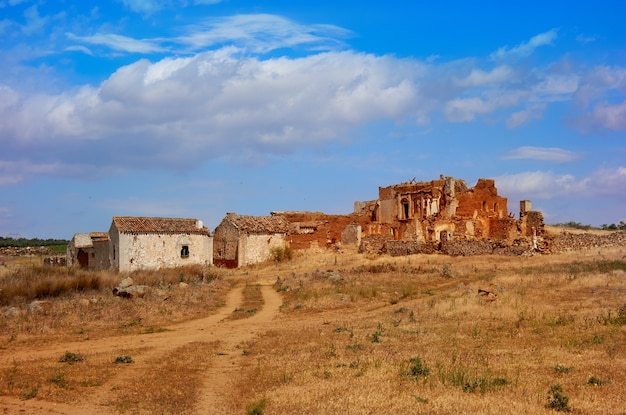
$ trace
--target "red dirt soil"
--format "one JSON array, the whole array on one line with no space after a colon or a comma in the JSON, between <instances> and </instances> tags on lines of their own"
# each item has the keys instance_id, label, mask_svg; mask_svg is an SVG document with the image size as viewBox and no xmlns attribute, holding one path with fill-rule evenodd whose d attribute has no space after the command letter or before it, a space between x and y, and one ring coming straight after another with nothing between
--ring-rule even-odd
<instances>
[{"instance_id":1,"label":"red dirt soil","mask_svg":"<svg viewBox=\"0 0 626 415\"><path fill-rule=\"evenodd\" d=\"M134 382L144 372L147 362L194 341L211 342L220 340L219 352L213 359L211 365L203 375L203 387L200 393L201 398L194 409L193 413L229 413L228 396L231 384L239 368L239 361L242 357L241 350L237 349L239 345L270 329L276 324L271 322L278 314L283 299L270 285L262 285L261 290L264 300L264 307L248 319L230 321L225 319L242 302L242 287L235 288L227 296L225 306L212 316L167 327L167 331L147 335L114 337L90 341L54 344L44 349L12 351L0 350L0 361L5 367L16 362L21 363L44 358L56 359L68 350L81 350L84 354L91 353L116 352L131 349L141 349L133 352L134 365L124 365L124 369L105 383L97 387L92 387L83 400L75 405L56 403L35 398L23 401L13 397L0 396L0 409L3 414L70 414L97 415L117 413L114 407L103 406L103 402L110 402L109 395L123 386Z\"/></svg>"}]
</instances>

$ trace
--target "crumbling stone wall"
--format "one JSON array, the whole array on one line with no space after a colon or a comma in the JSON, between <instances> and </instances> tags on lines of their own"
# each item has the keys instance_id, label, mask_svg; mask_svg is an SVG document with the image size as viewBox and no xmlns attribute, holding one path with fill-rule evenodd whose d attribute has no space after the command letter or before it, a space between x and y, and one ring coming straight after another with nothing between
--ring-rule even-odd
<instances>
[{"instance_id":1,"label":"crumbling stone wall","mask_svg":"<svg viewBox=\"0 0 626 415\"><path fill-rule=\"evenodd\" d=\"M351 214L347 215L335 215L318 212L289 211L285 212L272 212L272 215L279 215L283 216L293 225L289 237L289 242L292 249L307 249L315 247L330 247L334 246L339 242L343 242L345 230L346 242L358 245L361 237L370 231L371 217L366 215Z\"/></svg>"},{"instance_id":2,"label":"crumbling stone wall","mask_svg":"<svg viewBox=\"0 0 626 415\"><path fill-rule=\"evenodd\" d=\"M622 231L615 231L603 234L579 233L575 233L564 231L557 235L550 235L544 237L546 247L544 252L549 253L557 253L570 251L587 250L596 248L619 247L626 247L626 232Z\"/></svg>"}]
</instances>

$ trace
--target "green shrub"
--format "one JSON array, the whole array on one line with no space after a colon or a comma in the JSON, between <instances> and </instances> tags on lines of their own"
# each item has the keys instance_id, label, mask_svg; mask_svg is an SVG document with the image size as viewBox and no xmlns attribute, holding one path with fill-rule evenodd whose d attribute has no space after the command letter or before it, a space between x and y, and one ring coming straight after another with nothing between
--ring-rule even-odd
<instances>
[{"instance_id":1,"label":"green shrub","mask_svg":"<svg viewBox=\"0 0 626 415\"><path fill-rule=\"evenodd\" d=\"M414 357L409 360L409 366L408 370L403 373L407 376L417 378L421 376L428 376L431 370L423 363L419 357Z\"/></svg>"},{"instance_id":2,"label":"green shrub","mask_svg":"<svg viewBox=\"0 0 626 415\"><path fill-rule=\"evenodd\" d=\"M131 356L126 355L122 356L117 356L114 362L116 364L126 364L133 363L133 360Z\"/></svg>"},{"instance_id":3,"label":"green shrub","mask_svg":"<svg viewBox=\"0 0 626 415\"><path fill-rule=\"evenodd\" d=\"M550 390L548 392L548 399L549 403L548 406L557 411L568 412L572 411L569 405L569 400L568 396L564 393L562 387L558 384L556 384L551 386Z\"/></svg>"},{"instance_id":4,"label":"green shrub","mask_svg":"<svg viewBox=\"0 0 626 415\"><path fill-rule=\"evenodd\" d=\"M273 247L270 251L270 257L274 262L278 263L291 260L293 257L293 250L289 247Z\"/></svg>"},{"instance_id":5,"label":"green shrub","mask_svg":"<svg viewBox=\"0 0 626 415\"><path fill-rule=\"evenodd\" d=\"M70 352L66 352L59 360L59 362L62 362L71 364L77 362L83 361L84 357L81 355L76 353Z\"/></svg>"},{"instance_id":6,"label":"green shrub","mask_svg":"<svg viewBox=\"0 0 626 415\"><path fill-rule=\"evenodd\" d=\"M606 384L607 382L595 376L592 376L588 379L587 384L595 386L600 386Z\"/></svg>"},{"instance_id":7,"label":"green shrub","mask_svg":"<svg viewBox=\"0 0 626 415\"><path fill-rule=\"evenodd\" d=\"M563 374L568 373L572 371L573 367L563 366L565 365L558 364L553 368L556 373Z\"/></svg>"},{"instance_id":8,"label":"green shrub","mask_svg":"<svg viewBox=\"0 0 626 415\"><path fill-rule=\"evenodd\" d=\"M266 403L266 399L264 397L263 399L248 405L246 409L246 411L247 415L262 415L265 408Z\"/></svg>"}]
</instances>

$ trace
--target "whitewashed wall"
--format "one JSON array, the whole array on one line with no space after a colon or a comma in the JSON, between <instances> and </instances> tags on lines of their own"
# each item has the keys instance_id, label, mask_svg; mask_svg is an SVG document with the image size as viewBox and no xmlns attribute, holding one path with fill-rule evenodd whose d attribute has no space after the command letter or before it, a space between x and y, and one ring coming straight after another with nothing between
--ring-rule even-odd
<instances>
[{"instance_id":1,"label":"whitewashed wall","mask_svg":"<svg viewBox=\"0 0 626 415\"><path fill-rule=\"evenodd\" d=\"M116 258L112 259L112 264L121 272L143 269L155 269L198 264L212 264L213 246L213 238L206 235L188 234L120 234L119 238L111 236L112 245L117 244ZM185 258L180 257L183 246L189 246L189 256Z\"/></svg>"},{"instance_id":2,"label":"whitewashed wall","mask_svg":"<svg viewBox=\"0 0 626 415\"><path fill-rule=\"evenodd\" d=\"M286 245L286 239L284 235L276 234L266 235L250 235L240 238L239 256L238 260L239 266L248 265L265 261L270 258L271 249L277 247L284 248Z\"/></svg>"}]
</instances>

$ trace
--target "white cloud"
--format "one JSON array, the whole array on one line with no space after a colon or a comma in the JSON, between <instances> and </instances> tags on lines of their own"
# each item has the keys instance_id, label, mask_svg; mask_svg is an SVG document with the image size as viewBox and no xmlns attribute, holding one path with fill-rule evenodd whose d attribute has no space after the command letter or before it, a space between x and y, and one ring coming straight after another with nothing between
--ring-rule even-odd
<instances>
[{"instance_id":1,"label":"white cloud","mask_svg":"<svg viewBox=\"0 0 626 415\"><path fill-rule=\"evenodd\" d=\"M418 94L414 77L420 73L420 65L413 61L346 52L320 54L298 59L283 58L262 60L238 57L238 50L230 48L199 54L191 58L168 58L155 63L143 60L121 68L97 88L86 86L60 95L42 94L28 95L4 86L5 94L13 98L0 106L0 136L8 154L15 158L27 157L34 148L43 158L50 151L49 159L64 159L66 174L76 171L73 166L86 163L105 169L123 166L139 169L157 164L164 167L187 168L210 159L225 157L238 159L248 154L284 153L299 147L317 147L331 141L349 139L348 130L352 127L383 118L405 118L417 112ZM35 172L24 166L15 166L16 171ZM43 166L51 160L37 160ZM84 159L74 158L77 153Z\"/></svg>"},{"instance_id":2,"label":"white cloud","mask_svg":"<svg viewBox=\"0 0 626 415\"><path fill-rule=\"evenodd\" d=\"M152 14L162 9L172 2L169 0L117 0L122 2L129 9L134 12L146 14Z\"/></svg>"},{"instance_id":3,"label":"white cloud","mask_svg":"<svg viewBox=\"0 0 626 415\"><path fill-rule=\"evenodd\" d=\"M457 80L457 84L462 87L473 87L491 84L496 84L505 82L509 80L513 74L513 72L511 68L507 66L499 66L488 72L474 68L467 77Z\"/></svg>"},{"instance_id":4,"label":"white cloud","mask_svg":"<svg viewBox=\"0 0 626 415\"><path fill-rule=\"evenodd\" d=\"M180 7L187 7L188 3L186 0L117 0L124 4L129 9L134 12L149 15L156 13L164 9ZM211 5L220 3L223 0L193 0L193 5Z\"/></svg>"},{"instance_id":5,"label":"white cloud","mask_svg":"<svg viewBox=\"0 0 626 415\"><path fill-rule=\"evenodd\" d=\"M291 48L297 46L309 46L319 50L326 50L335 49L343 45L339 39L344 38L350 35L350 31L336 26L328 25L302 25L280 16L267 14L244 14L232 16L208 19L200 24L189 26L184 29L187 33L174 40L196 51L226 43L239 46L258 53L263 53L280 48Z\"/></svg>"},{"instance_id":6,"label":"white cloud","mask_svg":"<svg viewBox=\"0 0 626 415\"><path fill-rule=\"evenodd\" d=\"M610 104L607 102L602 102L595 105L590 115L590 120L593 125L612 130L626 130L626 101L623 102L618 104Z\"/></svg>"},{"instance_id":7,"label":"white cloud","mask_svg":"<svg viewBox=\"0 0 626 415\"><path fill-rule=\"evenodd\" d=\"M595 42L597 39L597 37L595 36L589 36L581 34L578 34L576 38L577 41L584 44Z\"/></svg>"},{"instance_id":8,"label":"white cloud","mask_svg":"<svg viewBox=\"0 0 626 415\"><path fill-rule=\"evenodd\" d=\"M576 179L575 175L565 174L557 175L551 172L541 171L534 171L515 174L506 174L498 176L495 179L500 193L516 195L522 194L525 198L550 199L565 196L571 196L582 195L589 187L589 179Z\"/></svg>"},{"instance_id":9,"label":"white cloud","mask_svg":"<svg viewBox=\"0 0 626 415\"><path fill-rule=\"evenodd\" d=\"M544 111L547 105L542 103L538 104L531 105L524 109L523 110L512 113L506 122L507 128L515 128L533 119L541 119Z\"/></svg>"},{"instance_id":10,"label":"white cloud","mask_svg":"<svg viewBox=\"0 0 626 415\"><path fill-rule=\"evenodd\" d=\"M503 59L509 57L527 57L534 53L535 49L541 46L550 45L557 37L558 29L552 29L548 31L534 36L527 42L523 43L511 48L507 47L503 47L499 49L491 55L492 59Z\"/></svg>"},{"instance_id":11,"label":"white cloud","mask_svg":"<svg viewBox=\"0 0 626 415\"><path fill-rule=\"evenodd\" d=\"M26 24L21 27L22 32L27 35L33 35L34 33L42 31L46 25L49 19L46 17L41 17L38 12L37 6L33 5L25 10L24 15L26 20Z\"/></svg>"},{"instance_id":12,"label":"white cloud","mask_svg":"<svg viewBox=\"0 0 626 415\"><path fill-rule=\"evenodd\" d=\"M510 151L502 157L504 159L532 159L536 160L560 163L570 162L579 158L579 154L559 148L548 148L540 147L524 146Z\"/></svg>"},{"instance_id":13,"label":"white cloud","mask_svg":"<svg viewBox=\"0 0 626 415\"><path fill-rule=\"evenodd\" d=\"M466 122L473 121L477 115L495 112L495 111L508 108L517 105L525 94L518 91L496 91L495 93L487 91L485 98L481 97L457 98L451 100L446 103L443 111L449 121L454 122Z\"/></svg>"},{"instance_id":14,"label":"white cloud","mask_svg":"<svg viewBox=\"0 0 626 415\"><path fill-rule=\"evenodd\" d=\"M620 166L613 168L600 168L583 177L577 177L571 174L558 174L548 171L539 171L500 175L495 178L499 192L503 194L519 196L525 198L544 200L563 198L570 200L580 200L592 198L602 198L605 204L607 199L611 199L626 202L626 194L623 190L626 186L626 167Z\"/></svg>"},{"instance_id":15,"label":"white cloud","mask_svg":"<svg viewBox=\"0 0 626 415\"><path fill-rule=\"evenodd\" d=\"M120 35L112 34L98 34L90 36L78 36L71 33L67 33L68 38L74 40L96 45L103 45L117 51L121 51L133 53L141 53L146 54L151 53L164 52L166 49L153 40L139 40Z\"/></svg>"}]
</instances>

